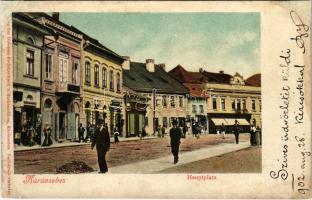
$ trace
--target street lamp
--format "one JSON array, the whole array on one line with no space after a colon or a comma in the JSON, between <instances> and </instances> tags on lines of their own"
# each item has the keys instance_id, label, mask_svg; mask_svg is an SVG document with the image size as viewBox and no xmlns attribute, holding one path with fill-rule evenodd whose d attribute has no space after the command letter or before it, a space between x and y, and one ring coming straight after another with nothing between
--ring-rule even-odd
<instances>
[{"instance_id":1,"label":"street lamp","mask_svg":"<svg viewBox=\"0 0 312 200\"><path fill-rule=\"evenodd\" d=\"M155 135L156 127L155 128L156 123L155 120L156 120L155 116L156 112L156 88L152 88L153 102L153 135Z\"/></svg>"}]
</instances>

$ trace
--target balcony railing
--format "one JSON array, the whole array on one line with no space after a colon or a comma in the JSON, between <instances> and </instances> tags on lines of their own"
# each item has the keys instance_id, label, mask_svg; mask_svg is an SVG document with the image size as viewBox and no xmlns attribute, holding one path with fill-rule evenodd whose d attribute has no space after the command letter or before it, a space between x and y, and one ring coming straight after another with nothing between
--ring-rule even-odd
<instances>
[{"instance_id":1,"label":"balcony railing","mask_svg":"<svg viewBox=\"0 0 312 200\"><path fill-rule=\"evenodd\" d=\"M73 93L80 93L80 86L78 85L66 82L59 82L57 91L59 92L66 93L66 92Z\"/></svg>"}]
</instances>

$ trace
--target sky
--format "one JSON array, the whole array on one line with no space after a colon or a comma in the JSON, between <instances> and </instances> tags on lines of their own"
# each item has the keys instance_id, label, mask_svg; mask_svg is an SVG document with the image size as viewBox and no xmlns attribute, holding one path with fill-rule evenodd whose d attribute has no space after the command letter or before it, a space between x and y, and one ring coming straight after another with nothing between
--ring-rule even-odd
<instances>
[{"instance_id":1,"label":"sky","mask_svg":"<svg viewBox=\"0 0 312 200\"><path fill-rule=\"evenodd\" d=\"M190 71L198 71L200 67L207 71L216 72L222 70L226 73L233 75L237 72L247 78L256 73L260 73L260 13L210 13L203 13L60 13L60 20L79 29L100 42L120 55L130 57L131 61L144 62L148 58L154 59L156 63L165 63L167 72L179 64Z\"/></svg>"}]
</instances>

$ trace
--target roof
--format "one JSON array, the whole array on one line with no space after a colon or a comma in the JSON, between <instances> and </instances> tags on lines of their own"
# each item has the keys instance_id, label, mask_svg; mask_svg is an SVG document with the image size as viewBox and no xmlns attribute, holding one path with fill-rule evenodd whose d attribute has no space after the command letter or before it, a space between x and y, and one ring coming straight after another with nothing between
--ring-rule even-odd
<instances>
[{"instance_id":1,"label":"roof","mask_svg":"<svg viewBox=\"0 0 312 200\"><path fill-rule=\"evenodd\" d=\"M14 12L16 13L12 13L13 20L15 18L17 18L21 20L26 21L30 23L31 23L31 25L35 26L41 29L46 31L51 34L54 34L54 31L51 29L41 24L32 18L25 14L20 12Z\"/></svg>"},{"instance_id":2,"label":"roof","mask_svg":"<svg viewBox=\"0 0 312 200\"><path fill-rule=\"evenodd\" d=\"M202 98L206 97L204 96L204 92L201 86L201 84L191 83L184 83L184 85L188 90L190 94L190 96L201 98Z\"/></svg>"},{"instance_id":3,"label":"roof","mask_svg":"<svg viewBox=\"0 0 312 200\"><path fill-rule=\"evenodd\" d=\"M222 73L218 73L203 71L203 75L207 77L208 81L208 82L213 83L230 84L230 83L232 76L228 74Z\"/></svg>"},{"instance_id":4,"label":"roof","mask_svg":"<svg viewBox=\"0 0 312 200\"><path fill-rule=\"evenodd\" d=\"M248 85L252 86L261 87L261 74L259 73L260 74L255 74L246 79L245 84Z\"/></svg>"},{"instance_id":5,"label":"roof","mask_svg":"<svg viewBox=\"0 0 312 200\"><path fill-rule=\"evenodd\" d=\"M180 65L179 65L170 71L168 72L179 81L182 83L196 83L200 84L206 82L215 83L230 84L230 81L232 77L231 75L223 73L217 73L205 71L199 72L193 72L187 71Z\"/></svg>"},{"instance_id":6,"label":"roof","mask_svg":"<svg viewBox=\"0 0 312 200\"><path fill-rule=\"evenodd\" d=\"M172 77L160 66L155 64L155 72L151 72L147 71L145 63L134 62L130 62L130 70L123 70L123 82L126 87L128 87L137 92L151 92L154 87L158 93L184 94L188 94L188 90L184 86L184 85L180 83Z\"/></svg>"}]
</instances>

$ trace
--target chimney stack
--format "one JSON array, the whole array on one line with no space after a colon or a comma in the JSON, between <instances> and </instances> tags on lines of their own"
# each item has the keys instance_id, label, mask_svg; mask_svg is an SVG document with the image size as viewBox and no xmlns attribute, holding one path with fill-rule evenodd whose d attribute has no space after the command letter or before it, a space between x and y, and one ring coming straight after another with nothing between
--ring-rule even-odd
<instances>
[{"instance_id":1,"label":"chimney stack","mask_svg":"<svg viewBox=\"0 0 312 200\"><path fill-rule=\"evenodd\" d=\"M224 74L224 71L222 70L219 71L220 74Z\"/></svg>"},{"instance_id":2,"label":"chimney stack","mask_svg":"<svg viewBox=\"0 0 312 200\"><path fill-rule=\"evenodd\" d=\"M130 57L128 56L122 56L122 57L124 60L122 64L122 68L125 70L130 70Z\"/></svg>"},{"instance_id":3,"label":"chimney stack","mask_svg":"<svg viewBox=\"0 0 312 200\"><path fill-rule=\"evenodd\" d=\"M146 59L146 67L147 71L151 72L155 72L155 68L154 59Z\"/></svg>"},{"instance_id":4,"label":"chimney stack","mask_svg":"<svg viewBox=\"0 0 312 200\"><path fill-rule=\"evenodd\" d=\"M164 70L165 72L166 70L166 64L164 63L162 63L158 65Z\"/></svg>"},{"instance_id":5,"label":"chimney stack","mask_svg":"<svg viewBox=\"0 0 312 200\"><path fill-rule=\"evenodd\" d=\"M53 11L52 16L55 20L59 21L59 12L54 12Z\"/></svg>"}]
</instances>

